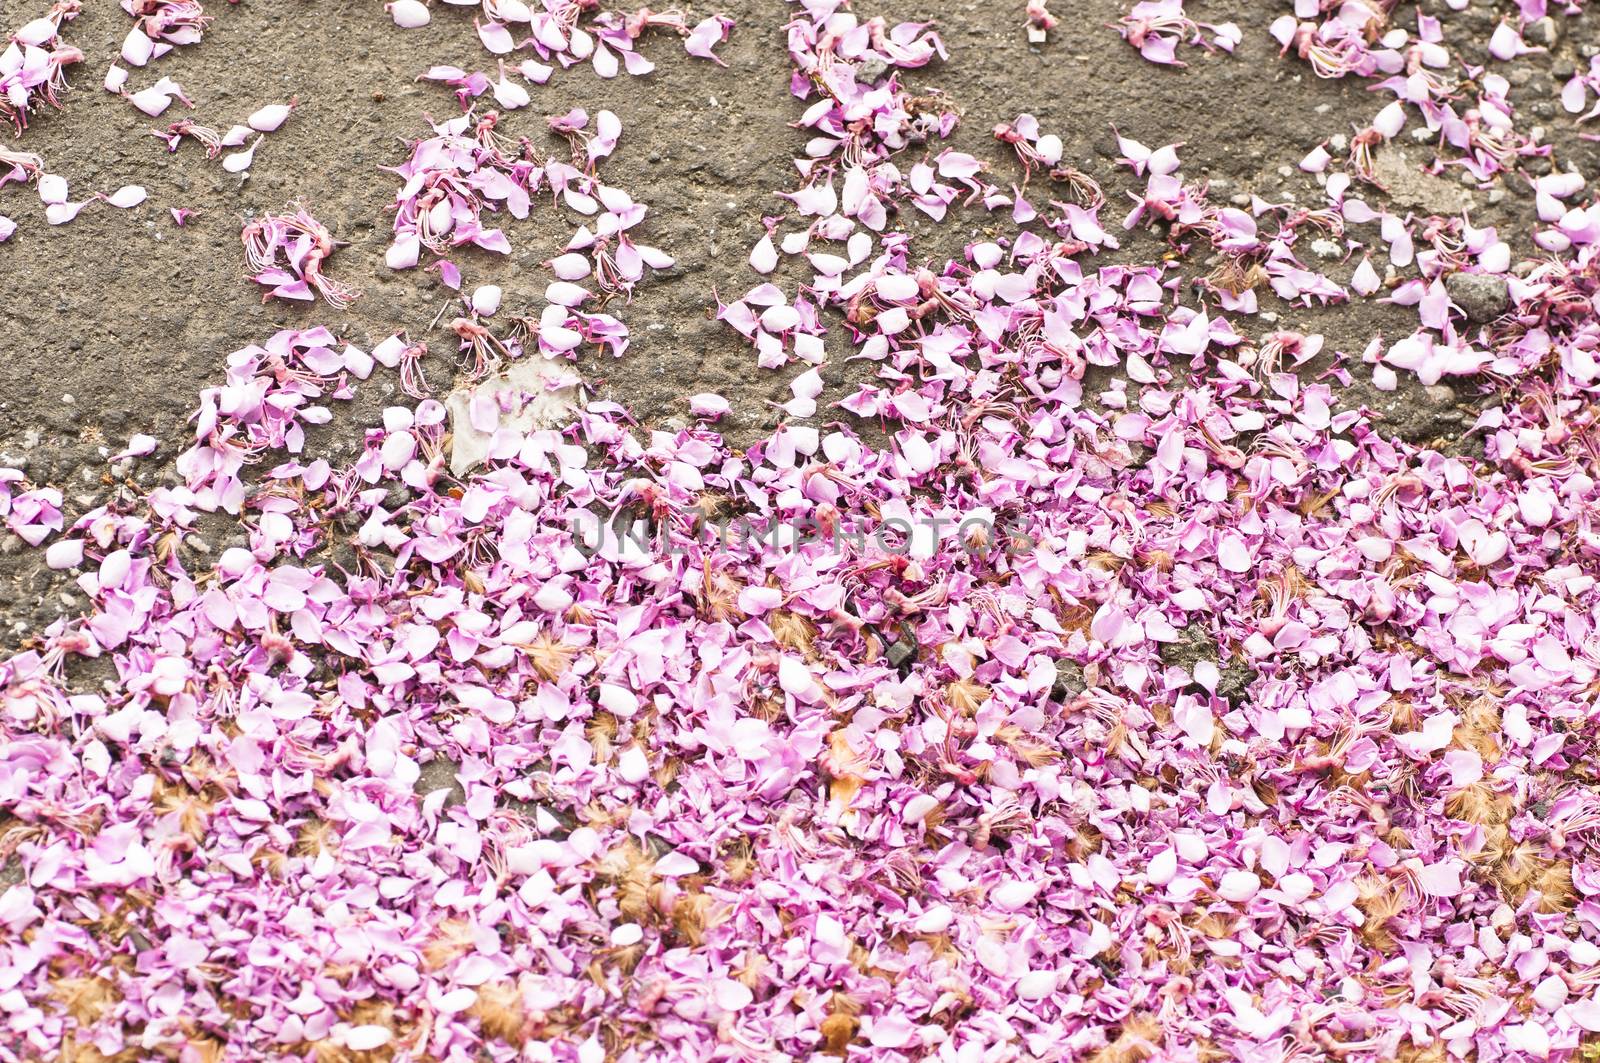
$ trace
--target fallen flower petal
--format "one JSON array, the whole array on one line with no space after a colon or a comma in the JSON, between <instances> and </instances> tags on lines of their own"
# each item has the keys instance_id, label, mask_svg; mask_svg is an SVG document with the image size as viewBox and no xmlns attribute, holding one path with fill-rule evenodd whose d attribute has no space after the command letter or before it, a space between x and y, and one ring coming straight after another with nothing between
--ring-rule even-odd
<instances>
[{"instance_id":1,"label":"fallen flower petal","mask_svg":"<svg viewBox=\"0 0 1600 1063\"><path fill-rule=\"evenodd\" d=\"M291 98L287 104L267 105L252 113L246 121L250 128L263 133L275 131L282 126L298 104L298 98Z\"/></svg>"},{"instance_id":2,"label":"fallen flower petal","mask_svg":"<svg viewBox=\"0 0 1600 1063\"><path fill-rule=\"evenodd\" d=\"M139 185L125 185L106 197L106 201L113 206L126 209L136 206L144 202L147 197L147 193L144 187Z\"/></svg>"},{"instance_id":3,"label":"fallen flower petal","mask_svg":"<svg viewBox=\"0 0 1600 1063\"><path fill-rule=\"evenodd\" d=\"M695 25L684 40L685 51L691 56L710 60L721 66L728 65L716 55L713 50L714 46L727 40L734 25L734 20L726 16L714 15L702 20Z\"/></svg>"},{"instance_id":4,"label":"fallen flower petal","mask_svg":"<svg viewBox=\"0 0 1600 1063\"><path fill-rule=\"evenodd\" d=\"M245 150L233 152L224 156L222 162L223 169L231 173L241 173L248 170L253 164L255 152L266 137L259 136Z\"/></svg>"}]
</instances>

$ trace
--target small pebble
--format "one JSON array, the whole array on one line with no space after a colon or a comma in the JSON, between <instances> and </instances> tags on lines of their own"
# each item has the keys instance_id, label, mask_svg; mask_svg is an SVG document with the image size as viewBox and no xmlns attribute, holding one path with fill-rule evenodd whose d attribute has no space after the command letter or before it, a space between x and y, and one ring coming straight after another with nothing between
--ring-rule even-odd
<instances>
[{"instance_id":1,"label":"small pebble","mask_svg":"<svg viewBox=\"0 0 1600 1063\"><path fill-rule=\"evenodd\" d=\"M1540 47L1552 48L1560 41L1562 33L1562 25L1555 19L1547 15L1532 21L1524 30L1524 38L1530 43Z\"/></svg>"}]
</instances>

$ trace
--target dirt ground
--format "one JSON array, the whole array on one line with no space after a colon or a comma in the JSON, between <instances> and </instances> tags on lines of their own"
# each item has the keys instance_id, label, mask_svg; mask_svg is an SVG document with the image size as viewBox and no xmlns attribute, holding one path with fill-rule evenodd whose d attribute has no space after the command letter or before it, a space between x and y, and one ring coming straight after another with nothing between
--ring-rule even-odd
<instances>
[{"instance_id":1,"label":"dirt ground","mask_svg":"<svg viewBox=\"0 0 1600 1063\"><path fill-rule=\"evenodd\" d=\"M38 153L72 184L73 198L138 182L150 199L130 212L95 204L71 224L50 228L31 188L0 188L0 210L20 225L0 251L0 463L65 492L68 522L105 499L124 480L106 462L136 432L159 437L162 449L128 469L126 491L169 481L198 390L221 379L227 353L283 328L325 324L355 343L370 344L401 328L432 346L427 376L442 393L454 368L455 337L429 324L455 296L431 274L384 267L395 178L381 169L404 160L405 142L458 110L451 90L415 78L434 63L495 72L471 28L471 9L437 5L431 26L402 33L375 0L255 0L207 6L216 19L202 42L132 72L131 88L173 76L195 102L194 119L224 129L263 105L299 96L299 109L260 149L248 178L226 173L192 141L173 154L147 132L181 116L181 105L152 121L99 85L131 22L113 0L89 0L65 37L85 52L61 111L41 116L15 146ZM512 133L545 138L543 116L578 106L616 111L625 130L605 175L652 208L638 238L677 257L676 268L647 280L620 313L634 338L624 359L586 357L582 367L594 395L624 401L647 428L684 415L686 395L717 390L735 402L724 428L745 439L776 423L768 399L786 399L792 371L761 371L741 338L709 317L715 292L740 294L758 280L744 262L780 192L792 188L804 134L790 126L804 108L790 94L784 4L734 0L716 7L738 20L721 68L685 56L678 40L661 34L641 44L658 69L646 78L599 79L588 67L560 72L506 121ZM1262 0L1190 0L1194 18L1239 23L1245 39L1233 57L1186 49L1187 69L1160 68L1145 62L1107 26L1126 10L1113 0L1056 1L1061 24L1043 46L1026 42L1020 3L940 3L919 7L859 3L858 14L936 20L951 56L909 78L918 91L941 89L964 113L953 146L990 159L999 173L1017 170L988 133L994 124L1029 110L1067 143L1067 156L1120 199L1132 176L1116 169L1112 125L1152 146L1181 141L1185 176L1208 179L1218 199L1249 193L1321 204L1314 182L1293 165L1321 140L1365 125L1383 102L1359 85L1317 80L1304 63L1279 58L1265 27L1289 6ZM345 314L318 304L263 303L242 272L241 220L295 201L303 202L345 242L328 269L366 292ZM462 260L466 288L491 281L506 289L505 314L536 311L549 274L541 267L573 229L547 202L525 222L507 222L513 256L476 253ZM0 651L81 603L69 582L43 568L42 554L9 535L0 540ZM1519 64L1511 101L1551 127L1563 159L1595 173L1595 145L1574 139L1571 118L1557 112L1553 74L1594 52L1593 16L1565 23L1560 47ZM1359 386L1346 398L1383 412L1408 439L1454 441L1470 426L1478 400L1470 383L1381 394ZM1240 329L1292 328L1325 333L1329 350L1359 351L1373 334L1408 334L1415 312L1368 301L1309 312L1264 297L1273 320L1237 318ZM1510 184L1480 191L1419 174L1394 188L1399 206L1469 207L1472 220L1525 240L1531 221L1529 190ZM348 452L386 404L406 401L392 372L381 370L312 442L317 454ZM919 255L942 259L982 232L988 218L976 210L938 228L910 221ZM1474 2L1445 25L1481 42L1512 5ZM44 12L44 2L0 0L0 22L10 28ZM209 520L202 545L219 550L238 533L226 520ZM1127 240L1118 260L1148 260L1162 249L1146 237ZM1407 171L1431 155L1427 145L1403 144L1401 162ZM823 374L836 387L853 368L835 356ZM1347 279L1353 263L1320 263L1337 280ZM176 206L197 212L181 229L168 214Z\"/></svg>"}]
</instances>

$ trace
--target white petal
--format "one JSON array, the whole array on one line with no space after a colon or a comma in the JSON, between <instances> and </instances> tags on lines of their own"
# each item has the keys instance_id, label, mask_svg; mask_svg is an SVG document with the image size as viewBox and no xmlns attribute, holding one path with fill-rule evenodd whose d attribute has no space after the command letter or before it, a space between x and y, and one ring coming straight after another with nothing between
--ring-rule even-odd
<instances>
[{"instance_id":1,"label":"white petal","mask_svg":"<svg viewBox=\"0 0 1600 1063\"><path fill-rule=\"evenodd\" d=\"M107 197L107 201L114 206L125 209L131 208L144 202L147 197L146 189L139 185L125 185Z\"/></svg>"}]
</instances>

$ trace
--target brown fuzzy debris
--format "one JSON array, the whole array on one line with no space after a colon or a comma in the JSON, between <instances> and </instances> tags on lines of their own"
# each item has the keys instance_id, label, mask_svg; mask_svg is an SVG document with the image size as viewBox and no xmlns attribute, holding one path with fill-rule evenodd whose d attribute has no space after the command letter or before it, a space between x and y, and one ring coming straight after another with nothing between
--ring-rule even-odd
<instances>
[{"instance_id":1,"label":"brown fuzzy debris","mask_svg":"<svg viewBox=\"0 0 1600 1063\"><path fill-rule=\"evenodd\" d=\"M546 633L541 633L533 642L519 647L525 651L532 666L541 679L548 682L553 682L566 672L576 652L574 648L565 644Z\"/></svg>"},{"instance_id":2,"label":"brown fuzzy debris","mask_svg":"<svg viewBox=\"0 0 1600 1063\"><path fill-rule=\"evenodd\" d=\"M433 937L422 947L421 956L425 967L429 970L439 970L477 948L474 927L470 922L458 918L442 921L434 930Z\"/></svg>"},{"instance_id":3,"label":"brown fuzzy debris","mask_svg":"<svg viewBox=\"0 0 1600 1063\"><path fill-rule=\"evenodd\" d=\"M597 711L591 718L586 728L586 736L594 750L594 761L599 764L608 764L611 759L612 744L618 733L618 722L611 713L604 711Z\"/></svg>"},{"instance_id":4,"label":"brown fuzzy debris","mask_svg":"<svg viewBox=\"0 0 1600 1063\"><path fill-rule=\"evenodd\" d=\"M1220 940L1232 936L1233 931L1236 921L1232 915L1223 911L1211 911L1201 916L1193 922L1193 930L1207 937Z\"/></svg>"},{"instance_id":5,"label":"brown fuzzy debris","mask_svg":"<svg viewBox=\"0 0 1600 1063\"><path fill-rule=\"evenodd\" d=\"M970 679L960 679L946 686L945 694L947 702L964 716L971 717L991 695L988 688Z\"/></svg>"},{"instance_id":6,"label":"brown fuzzy debris","mask_svg":"<svg viewBox=\"0 0 1600 1063\"><path fill-rule=\"evenodd\" d=\"M1154 1017L1147 1014L1135 1014L1124 1019L1118 1037L1088 1057L1086 1063L1138 1063L1156 1054L1162 1038L1160 1023Z\"/></svg>"},{"instance_id":7,"label":"brown fuzzy debris","mask_svg":"<svg viewBox=\"0 0 1600 1063\"><path fill-rule=\"evenodd\" d=\"M823 1053L841 1057L846 1055L849 1047L859 1031L860 1023L856 1016L860 1006L846 995L835 993L830 1002L830 1013L822 1022L819 1028L823 1041Z\"/></svg>"},{"instance_id":8,"label":"brown fuzzy debris","mask_svg":"<svg viewBox=\"0 0 1600 1063\"><path fill-rule=\"evenodd\" d=\"M1503 850L1499 860L1488 870L1488 877L1505 901L1514 907L1518 907L1532 890L1540 894L1540 910L1548 913L1568 910L1577 901L1572 886L1570 861L1551 859L1535 845L1525 842Z\"/></svg>"},{"instance_id":9,"label":"brown fuzzy debris","mask_svg":"<svg viewBox=\"0 0 1600 1063\"><path fill-rule=\"evenodd\" d=\"M1517 810L1514 796L1509 793L1498 793L1481 781L1450 794L1445 801L1445 812L1452 818L1478 825L1483 829L1484 845L1472 858L1476 876L1493 886L1504 901L1513 907L1519 906L1530 891L1537 890L1540 896L1539 907L1544 913L1565 912L1573 906L1576 899L1572 887L1570 862L1553 857L1532 843L1512 844L1508 827ZM1457 737L1461 739L1462 731L1458 726Z\"/></svg>"},{"instance_id":10,"label":"brown fuzzy debris","mask_svg":"<svg viewBox=\"0 0 1600 1063\"><path fill-rule=\"evenodd\" d=\"M694 892L679 896L673 904L671 913L672 925L678 936L692 946L698 947L704 943L706 931L718 925L723 919L714 900L704 893Z\"/></svg>"},{"instance_id":11,"label":"brown fuzzy debris","mask_svg":"<svg viewBox=\"0 0 1600 1063\"><path fill-rule=\"evenodd\" d=\"M1254 288L1265 282L1269 278L1260 264L1253 261L1247 262L1237 256L1224 256L1223 260L1205 279L1207 284L1216 290L1228 292L1236 296Z\"/></svg>"},{"instance_id":12,"label":"brown fuzzy debris","mask_svg":"<svg viewBox=\"0 0 1600 1063\"><path fill-rule=\"evenodd\" d=\"M1390 718L1389 728L1391 732L1396 734L1414 731L1418 725L1418 718L1415 707L1409 700L1402 698L1393 698L1386 704Z\"/></svg>"},{"instance_id":13,"label":"brown fuzzy debris","mask_svg":"<svg viewBox=\"0 0 1600 1063\"><path fill-rule=\"evenodd\" d=\"M153 794L158 814L175 816L180 831L198 844L207 834L214 803L182 783L170 783L158 779Z\"/></svg>"},{"instance_id":14,"label":"brown fuzzy debris","mask_svg":"<svg viewBox=\"0 0 1600 1063\"><path fill-rule=\"evenodd\" d=\"M1539 911L1546 914L1569 911L1575 906L1577 898L1573 886L1570 860L1557 860L1548 863L1533 885L1540 895Z\"/></svg>"},{"instance_id":15,"label":"brown fuzzy debris","mask_svg":"<svg viewBox=\"0 0 1600 1063\"><path fill-rule=\"evenodd\" d=\"M91 1044L74 1039L66 1041L61 1045L60 1052L51 1063L143 1063L147 1054L136 1048L125 1049L113 1055L106 1055Z\"/></svg>"},{"instance_id":16,"label":"brown fuzzy debris","mask_svg":"<svg viewBox=\"0 0 1600 1063\"><path fill-rule=\"evenodd\" d=\"M1174 951L1170 943L1162 937L1152 937L1144 942L1141 952L1141 958L1148 968L1164 962L1171 975L1180 977L1191 973L1197 965L1192 955Z\"/></svg>"},{"instance_id":17,"label":"brown fuzzy debris","mask_svg":"<svg viewBox=\"0 0 1600 1063\"><path fill-rule=\"evenodd\" d=\"M785 609L775 609L767 616L768 623L778 643L785 648L799 652L808 658L813 655L816 628L808 619Z\"/></svg>"},{"instance_id":18,"label":"brown fuzzy debris","mask_svg":"<svg viewBox=\"0 0 1600 1063\"><path fill-rule=\"evenodd\" d=\"M752 845L748 839L740 839L732 846L732 850L723 861L723 867L726 879L735 884L743 883L753 876L758 866Z\"/></svg>"},{"instance_id":19,"label":"brown fuzzy debris","mask_svg":"<svg viewBox=\"0 0 1600 1063\"><path fill-rule=\"evenodd\" d=\"M1486 782L1481 780L1453 792L1446 797L1444 805L1445 814L1454 819L1487 827L1504 825L1509 822L1515 812L1514 799L1509 793L1498 793Z\"/></svg>"},{"instance_id":20,"label":"brown fuzzy debris","mask_svg":"<svg viewBox=\"0 0 1600 1063\"><path fill-rule=\"evenodd\" d=\"M1356 881L1358 895L1355 903L1367 919L1359 931L1361 938L1374 948L1383 949L1393 948L1394 938L1387 928L1388 922L1407 908L1408 904L1406 894L1397 884L1373 875L1365 875Z\"/></svg>"},{"instance_id":21,"label":"brown fuzzy debris","mask_svg":"<svg viewBox=\"0 0 1600 1063\"><path fill-rule=\"evenodd\" d=\"M56 978L50 982L49 991L51 998L60 1003L68 1014L81 1027L90 1027L121 1000L121 996L115 985L106 979L94 976Z\"/></svg>"},{"instance_id":22,"label":"brown fuzzy debris","mask_svg":"<svg viewBox=\"0 0 1600 1063\"><path fill-rule=\"evenodd\" d=\"M1032 767L1042 767L1059 761L1061 756L1059 749L1037 741L1028 736L1019 728L1011 724L1004 724L995 731L994 740L1008 747L1018 759Z\"/></svg>"},{"instance_id":23,"label":"brown fuzzy debris","mask_svg":"<svg viewBox=\"0 0 1600 1063\"><path fill-rule=\"evenodd\" d=\"M710 569L709 562L703 569L701 585L693 592L699 613L706 619L715 622L723 621L738 622L745 618L745 614L738 608L737 601L744 584L722 571Z\"/></svg>"},{"instance_id":24,"label":"brown fuzzy debris","mask_svg":"<svg viewBox=\"0 0 1600 1063\"><path fill-rule=\"evenodd\" d=\"M478 989L478 999L467 1013L479 1021L480 1028L485 1037L519 1047L524 1042L527 1023L527 1017L521 991L515 983L503 980L482 985Z\"/></svg>"},{"instance_id":25,"label":"brown fuzzy debris","mask_svg":"<svg viewBox=\"0 0 1600 1063\"><path fill-rule=\"evenodd\" d=\"M616 898L620 913L629 921L645 923L652 913L651 893L655 878L653 870L654 860L630 839L609 852L601 863L600 874L616 882Z\"/></svg>"},{"instance_id":26,"label":"brown fuzzy debris","mask_svg":"<svg viewBox=\"0 0 1600 1063\"><path fill-rule=\"evenodd\" d=\"M295 855L307 858L314 858L324 853L337 854L341 838L333 824L324 820L314 818L299 828L296 842L293 850Z\"/></svg>"},{"instance_id":27,"label":"brown fuzzy debris","mask_svg":"<svg viewBox=\"0 0 1600 1063\"><path fill-rule=\"evenodd\" d=\"M1489 697L1480 697L1462 706L1462 717L1452 734L1452 747L1472 749L1479 753L1486 764L1493 764L1501 758L1498 740L1501 724L1501 713L1497 701Z\"/></svg>"},{"instance_id":28,"label":"brown fuzzy debris","mask_svg":"<svg viewBox=\"0 0 1600 1063\"><path fill-rule=\"evenodd\" d=\"M313 1063L387 1063L394 1058L394 1049L390 1044L377 1049L365 1050L353 1050L336 1044L330 1040L323 1040L312 1044L309 1049Z\"/></svg>"}]
</instances>

